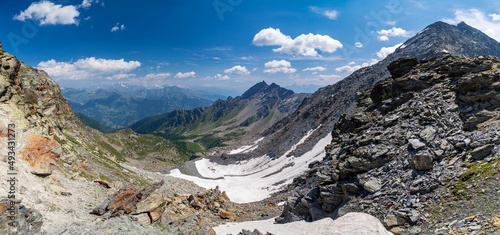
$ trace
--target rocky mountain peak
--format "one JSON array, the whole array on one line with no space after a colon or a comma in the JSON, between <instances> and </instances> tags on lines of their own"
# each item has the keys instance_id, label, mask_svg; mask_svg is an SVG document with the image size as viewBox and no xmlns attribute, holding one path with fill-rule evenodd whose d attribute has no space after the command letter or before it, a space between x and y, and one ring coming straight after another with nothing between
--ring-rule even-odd
<instances>
[{"instance_id":1,"label":"rocky mountain peak","mask_svg":"<svg viewBox=\"0 0 500 235\"><path fill-rule=\"evenodd\" d=\"M289 198L281 219L283 221L296 220L297 218L314 220L329 216L339 216L352 211L364 211L379 218L390 229L401 232L420 231L436 231L442 228L429 221L443 221L446 225L454 219L463 220L471 212L461 211L450 205L460 205L471 198L475 201L484 200L487 205L494 203L489 193L476 193L486 192L485 188L494 187L489 182L498 185L497 177L482 176L479 166L489 165L496 170L500 150L497 145L500 136L498 108L500 104L498 83L500 59L492 56L482 56L470 59L443 55L418 62L414 59L402 58L390 64L391 77L370 87L360 95L356 109L342 116L336 124L332 133L333 141L327 147L327 155L322 162L311 164L311 170L305 175L295 180L294 196ZM431 214L436 203L450 203L449 209L442 209L441 213ZM475 214L485 213L484 218L492 218L496 213L476 208ZM473 232L465 228L465 233Z\"/></svg>"},{"instance_id":2,"label":"rocky mountain peak","mask_svg":"<svg viewBox=\"0 0 500 235\"><path fill-rule=\"evenodd\" d=\"M304 142L296 151L304 153L311 149L317 141L331 133L334 124L342 114L351 110L355 107L358 94L373 84L391 76L387 67L392 62L402 57L416 58L416 61L440 55L447 54L459 57L470 58L483 55L489 55L500 56L500 44L480 31L465 24L451 25L444 22L437 22L430 25L405 42L393 53L374 65L359 69L337 83L323 87L303 101L297 110L292 114L285 117L263 133L266 138L252 154L258 156L265 154L272 156L278 156L292 147L304 132L320 127L311 136L311 141Z\"/></svg>"}]
</instances>

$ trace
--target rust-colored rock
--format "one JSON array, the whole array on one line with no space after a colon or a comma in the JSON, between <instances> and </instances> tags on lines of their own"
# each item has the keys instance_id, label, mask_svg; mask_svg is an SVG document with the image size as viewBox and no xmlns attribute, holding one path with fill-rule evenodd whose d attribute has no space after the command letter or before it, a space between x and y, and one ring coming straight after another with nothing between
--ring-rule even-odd
<instances>
[{"instance_id":1,"label":"rust-colored rock","mask_svg":"<svg viewBox=\"0 0 500 235\"><path fill-rule=\"evenodd\" d=\"M114 197L114 200L107 206L107 210L111 210L112 211L116 209L126 201L130 198L138 193L138 191L132 186L133 187L128 187L123 190L125 191L123 191Z\"/></svg>"},{"instance_id":2,"label":"rust-colored rock","mask_svg":"<svg viewBox=\"0 0 500 235\"><path fill-rule=\"evenodd\" d=\"M161 207L165 206L166 202L163 197L163 195L159 192L153 192L150 196L145 199L141 200L137 205L136 213L150 212L153 211L159 207Z\"/></svg>"},{"instance_id":3,"label":"rust-colored rock","mask_svg":"<svg viewBox=\"0 0 500 235\"><path fill-rule=\"evenodd\" d=\"M137 190L132 184L129 184L120 189L115 193L104 201L101 205L93 209L93 213L97 215L101 215L105 213L106 213L107 210L112 210L122 201L124 201L128 194L129 196L134 194L138 191ZM110 205L113 204L113 206Z\"/></svg>"},{"instance_id":4,"label":"rust-colored rock","mask_svg":"<svg viewBox=\"0 0 500 235\"><path fill-rule=\"evenodd\" d=\"M237 218L237 216L233 213L229 211L223 210L222 210L220 214L220 216L221 218L230 220L235 221Z\"/></svg>"},{"instance_id":5,"label":"rust-colored rock","mask_svg":"<svg viewBox=\"0 0 500 235\"><path fill-rule=\"evenodd\" d=\"M59 145L56 141L40 135L36 134L30 134L27 138L27 144L20 152L20 158L28 163L31 169L31 173L42 176L47 176L52 174L53 166L61 154L61 149Z\"/></svg>"},{"instance_id":6,"label":"rust-colored rock","mask_svg":"<svg viewBox=\"0 0 500 235\"><path fill-rule=\"evenodd\" d=\"M110 183L104 180L94 180L94 182L98 183L106 188L108 188L108 189L113 187Z\"/></svg>"}]
</instances>

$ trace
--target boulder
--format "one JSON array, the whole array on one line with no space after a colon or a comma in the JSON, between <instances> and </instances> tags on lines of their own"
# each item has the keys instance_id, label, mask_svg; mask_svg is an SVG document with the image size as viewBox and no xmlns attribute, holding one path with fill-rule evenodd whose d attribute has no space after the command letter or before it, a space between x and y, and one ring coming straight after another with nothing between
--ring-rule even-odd
<instances>
[{"instance_id":1,"label":"boulder","mask_svg":"<svg viewBox=\"0 0 500 235\"><path fill-rule=\"evenodd\" d=\"M475 160L481 160L488 156L492 151L494 147L494 145L493 144L490 144L486 145L476 148L470 152L470 157Z\"/></svg>"},{"instance_id":2,"label":"boulder","mask_svg":"<svg viewBox=\"0 0 500 235\"><path fill-rule=\"evenodd\" d=\"M225 210L222 210L219 215L221 218L226 219L233 221L235 221L237 218L237 216L233 213L229 211Z\"/></svg>"},{"instance_id":3,"label":"boulder","mask_svg":"<svg viewBox=\"0 0 500 235\"><path fill-rule=\"evenodd\" d=\"M52 140L47 137L36 134L30 134L27 138L27 143L25 147L20 151L20 159L21 159L29 163L31 173L36 175L45 177L51 175L53 170L53 166L61 154L61 149L59 144L54 140Z\"/></svg>"}]
</instances>

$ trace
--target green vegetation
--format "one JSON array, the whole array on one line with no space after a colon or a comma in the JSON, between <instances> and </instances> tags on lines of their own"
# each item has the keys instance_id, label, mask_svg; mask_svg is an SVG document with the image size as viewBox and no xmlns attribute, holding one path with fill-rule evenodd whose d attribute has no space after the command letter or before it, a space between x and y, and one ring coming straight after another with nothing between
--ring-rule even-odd
<instances>
[{"instance_id":1,"label":"green vegetation","mask_svg":"<svg viewBox=\"0 0 500 235\"><path fill-rule=\"evenodd\" d=\"M126 161L125 157L118 151L110 145L107 143L103 141L100 141L97 143L109 152L115 156L121 161Z\"/></svg>"},{"instance_id":2,"label":"green vegetation","mask_svg":"<svg viewBox=\"0 0 500 235\"><path fill-rule=\"evenodd\" d=\"M67 139L71 142L79 146L82 146L82 144L77 141L77 140L70 136L66 134L63 135L67 138L65 139Z\"/></svg>"},{"instance_id":3,"label":"green vegetation","mask_svg":"<svg viewBox=\"0 0 500 235\"><path fill-rule=\"evenodd\" d=\"M101 132L106 133L112 133L116 132L116 129L103 125L100 123L91 118L84 114L79 112L74 112L76 117L83 123L88 126ZM63 114L68 115L70 114L68 114L63 111Z\"/></svg>"}]
</instances>

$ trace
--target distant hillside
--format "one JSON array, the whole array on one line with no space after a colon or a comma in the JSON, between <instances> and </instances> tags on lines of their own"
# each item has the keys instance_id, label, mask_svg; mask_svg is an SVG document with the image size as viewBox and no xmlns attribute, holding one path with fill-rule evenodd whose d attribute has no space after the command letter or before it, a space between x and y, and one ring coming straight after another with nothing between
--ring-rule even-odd
<instances>
[{"instance_id":1,"label":"distant hillside","mask_svg":"<svg viewBox=\"0 0 500 235\"><path fill-rule=\"evenodd\" d=\"M264 82L260 82L249 89L242 95L235 98L230 97L226 100L219 100L209 107L189 110L178 110L160 115L144 119L130 126L130 128L139 133L150 133L172 139L182 140L197 143L205 149L219 146L223 146L228 143L234 143L240 140L248 140L252 137L260 133L283 117L294 111L302 101L309 94L296 94L292 91L281 87L274 83L270 85Z\"/></svg>"},{"instance_id":2,"label":"distant hillside","mask_svg":"<svg viewBox=\"0 0 500 235\"><path fill-rule=\"evenodd\" d=\"M212 93L200 91L194 91L176 87L171 87L148 89L141 87L134 87L117 86L113 87L103 88L97 90L77 89L66 88L62 90L63 94L71 105L73 110L82 113L104 125L117 129L127 127L133 123L144 118L179 109L192 109L198 107L205 107L211 105L215 100L226 97Z\"/></svg>"},{"instance_id":3,"label":"distant hillside","mask_svg":"<svg viewBox=\"0 0 500 235\"><path fill-rule=\"evenodd\" d=\"M74 113L77 118L83 123L88 126L104 133L113 133L117 130L110 127L105 126L91 118L86 115L82 113L78 112L75 111Z\"/></svg>"}]
</instances>

